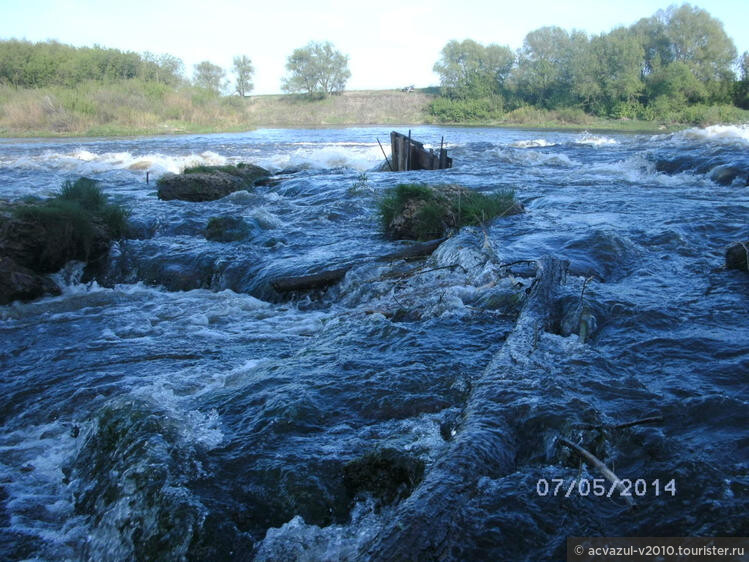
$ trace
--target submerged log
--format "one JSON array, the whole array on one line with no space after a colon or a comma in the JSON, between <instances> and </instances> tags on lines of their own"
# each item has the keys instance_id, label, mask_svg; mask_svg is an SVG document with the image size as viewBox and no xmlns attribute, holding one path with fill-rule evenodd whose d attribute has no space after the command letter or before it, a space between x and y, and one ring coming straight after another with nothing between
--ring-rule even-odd
<instances>
[{"instance_id":1,"label":"submerged log","mask_svg":"<svg viewBox=\"0 0 749 562\"><path fill-rule=\"evenodd\" d=\"M436 461L412 495L398 505L390 523L359 554L362 559L393 560L427 560L459 559L464 526L461 521L461 509L475 493L478 480L483 477L498 478L513 471L517 449L516 439L511 422L503 412L514 397L533 384L529 371L539 331L551 326L550 314L558 286L563 282L569 263L548 257L539 261L536 278L513 331L472 389L461 424L447 451Z\"/></svg>"},{"instance_id":2,"label":"submerged log","mask_svg":"<svg viewBox=\"0 0 749 562\"><path fill-rule=\"evenodd\" d=\"M343 279L348 271L360 263L359 262L315 273L298 276L290 276L274 278L270 282L272 287L279 293L285 293L297 291L308 291L326 288L337 283ZM407 260L426 257L432 254L445 238L409 245L399 251L370 259L372 261L394 261L402 259Z\"/></svg>"},{"instance_id":3,"label":"submerged log","mask_svg":"<svg viewBox=\"0 0 749 562\"><path fill-rule=\"evenodd\" d=\"M424 148L423 143L411 139L410 134L407 136L392 130L391 135L391 150L392 162L388 162L393 171L432 170L444 169L452 167L452 158L448 158L446 149L441 147L438 153Z\"/></svg>"}]
</instances>

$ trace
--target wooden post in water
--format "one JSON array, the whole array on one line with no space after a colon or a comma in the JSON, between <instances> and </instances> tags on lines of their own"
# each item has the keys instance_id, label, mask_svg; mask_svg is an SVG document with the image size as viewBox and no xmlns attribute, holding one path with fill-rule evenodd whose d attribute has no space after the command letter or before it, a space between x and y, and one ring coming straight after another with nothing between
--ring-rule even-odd
<instances>
[{"instance_id":1,"label":"wooden post in water","mask_svg":"<svg viewBox=\"0 0 749 562\"><path fill-rule=\"evenodd\" d=\"M150 172L148 170L146 173L146 183L149 184L149 176Z\"/></svg>"},{"instance_id":2,"label":"wooden post in water","mask_svg":"<svg viewBox=\"0 0 749 562\"><path fill-rule=\"evenodd\" d=\"M412 139L410 130L408 136L392 131L391 134L391 160L390 164L393 171L428 170L432 170L443 169L452 167L452 159L448 158L443 139L439 155L432 150L425 149L423 144Z\"/></svg>"},{"instance_id":3,"label":"wooden post in water","mask_svg":"<svg viewBox=\"0 0 749 562\"><path fill-rule=\"evenodd\" d=\"M412 169L411 166L411 130L409 130L408 135L407 155L406 166L406 171L410 171Z\"/></svg>"}]
</instances>

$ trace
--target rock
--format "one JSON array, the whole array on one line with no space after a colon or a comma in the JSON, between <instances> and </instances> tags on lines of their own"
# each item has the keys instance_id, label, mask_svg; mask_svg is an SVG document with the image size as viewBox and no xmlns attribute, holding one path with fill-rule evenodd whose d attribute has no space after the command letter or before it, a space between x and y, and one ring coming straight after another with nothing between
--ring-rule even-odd
<instances>
[{"instance_id":1,"label":"rock","mask_svg":"<svg viewBox=\"0 0 749 562\"><path fill-rule=\"evenodd\" d=\"M710 174L710 178L716 183L720 185L729 186L733 184L738 179L740 185L749 185L749 173L735 166L726 166L728 165L715 167Z\"/></svg>"},{"instance_id":2,"label":"rock","mask_svg":"<svg viewBox=\"0 0 749 562\"><path fill-rule=\"evenodd\" d=\"M738 242L730 246L726 249L726 267L730 269L734 269L746 272L749 272L749 241Z\"/></svg>"},{"instance_id":3,"label":"rock","mask_svg":"<svg viewBox=\"0 0 749 562\"><path fill-rule=\"evenodd\" d=\"M7 256L0 256L0 305L6 305L16 300L29 301L47 294L59 295L61 291L58 286L47 278L17 263Z\"/></svg>"},{"instance_id":4,"label":"rock","mask_svg":"<svg viewBox=\"0 0 749 562\"><path fill-rule=\"evenodd\" d=\"M409 496L413 490L423 479L424 471L424 462L417 458L393 449L385 448L368 454L361 458L351 461L344 466L344 483L349 494L353 498L361 492L369 492L383 504L389 504Z\"/></svg>"},{"instance_id":5,"label":"rock","mask_svg":"<svg viewBox=\"0 0 749 562\"><path fill-rule=\"evenodd\" d=\"M207 240L219 242L229 242L242 240L248 237L250 233L250 226L240 217L212 217L209 221L205 231L205 236Z\"/></svg>"},{"instance_id":6,"label":"rock","mask_svg":"<svg viewBox=\"0 0 749 562\"><path fill-rule=\"evenodd\" d=\"M54 273L71 260L88 261L96 261L107 254L110 243L110 238L104 225L93 223L86 225L85 234L79 231L77 220L63 215L57 216L48 215L48 219L45 223L21 218L10 218L4 221L0 227L0 256L7 256L17 263L38 273Z\"/></svg>"},{"instance_id":7,"label":"rock","mask_svg":"<svg viewBox=\"0 0 749 562\"><path fill-rule=\"evenodd\" d=\"M180 200L194 202L212 201L222 198L231 193L252 187L259 181L269 177L270 173L265 169L249 164L239 164L235 166L202 166L187 169L181 174L167 174L158 180L158 197L163 200Z\"/></svg>"}]
</instances>

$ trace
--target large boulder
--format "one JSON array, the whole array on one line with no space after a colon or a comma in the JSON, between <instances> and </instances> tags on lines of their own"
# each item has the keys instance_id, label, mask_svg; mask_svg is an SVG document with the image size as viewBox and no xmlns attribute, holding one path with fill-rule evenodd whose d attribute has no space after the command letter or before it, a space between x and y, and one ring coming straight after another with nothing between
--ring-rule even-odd
<instances>
[{"instance_id":1,"label":"large boulder","mask_svg":"<svg viewBox=\"0 0 749 562\"><path fill-rule=\"evenodd\" d=\"M14 217L5 219L0 226L0 256L5 256L17 263L38 273L52 273L59 270L68 262L72 260L92 262L100 259L108 253L111 237L105 225L95 220L84 222L78 214L56 213L49 212L42 215L44 220L35 220L31 217L25 218Z\"/></svg>"},{"instance_id":2,"label":"large boulder","mask_svg":"<svg viewBox=\"0 0 749 562\"><path fill-rule=\"evenodd\" d=\"M56 284L46 277L38 274L31 270L17 263L7 256L0 256L0 305L5 305L17 300L25 301L32 300L47 294L60 294L60 289Z\"/></svg>"},{"instance_id":3,"label":"large boulder","mask_svg":"<svg viewBox=\"0 0 749 562\"><path fill-rule=\"evenodd\" d=\"M749 241L738 242L728 247L726 251L726 267L730 269L735 269L746 272L749 272Z\"/></svg>"},{"instance_id":4,"label":"large boulder","mask_svg":"<svg viewBox=\"0 0 749 562\"><path fill-rule=\"evenodd\" d=\"M158 180L158 197L163 200L180 200L194 202L201 202L217 200L236 191L250 188L260 181L269 177L271 173L261 167L241 163L235 166L201 166L186 169L182 174L167 174Z\"/></svg>"}]
</instances>

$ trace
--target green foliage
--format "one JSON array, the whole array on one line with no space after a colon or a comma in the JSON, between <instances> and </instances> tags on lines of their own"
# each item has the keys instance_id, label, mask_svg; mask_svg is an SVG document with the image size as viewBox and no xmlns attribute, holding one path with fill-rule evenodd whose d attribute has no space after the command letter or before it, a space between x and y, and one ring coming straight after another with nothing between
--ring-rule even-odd
<instances>
[{"instance_id":1,"label":"green foliage","mask_svg":"<svg viewBox=\"0 0 749 562\"><path fill-rule=\"evenodd\" d=\"M52 41L34 43L12 39L0 41L0 83L6 83L18 87L26 87L37 88L56 85L60 86L73 87L88 80L107 81L140 78L145 80L176 84L180 81L182 64L180 60L170 55L157 56L147 53L140 55L136 53L104 48L99 46L78 48Z\"/></svg>"},{"instance_id":2,"label":"green foliage","mask_svg":"<svg viewBox=\"0 0 749 562\"><path fill-rule=\"evenodd\" d=\"M416 212L413 230L418 240L430 240L444 235L445 225L457 228L469 225L480 225L491 219L508 213L515 205L514 193L510 191L496 193L488 195L460 188L444 191L421 184L400 184L387 191L379 203L379 213L383 230L387 232L394 218L402 213L407 206L416 203Z\"/></svg>"},{"instance_id":3,"label":"green foliage","mask_svg":"<svg viewBox=\"0 0 749 562\"><path fill-rule=\"evenodd\" d=\"M704 107L686 111L685 106L734 102L740 106L749 106L749 84L745 75L749 70L749 54L739 61L743 81L736 83L732 68L736 55L735 47L724 31L721 23L702 9L685 4L663 10L628 27L620 27L592 38L580 31L570 32L555 26L538 28L527 34L513 67L511 57L496 51L493 58L487 55L490 48L501 49L495 45L486 48L472 40L447 42L434 69L440 76L444 99L433 101L428 112L442 122L483 122L502 119L511 122L527 123L549 121L584 125L589 119L579 111L604 117L653 119L657 117L666 120L682 116L689 123L703 121ZM490 93L501 93L505 110L512 110L503 117L486 106ZM551 110L554 114L543 114L535 110Z\"/></svg>"},{"instance_id":4,"label":"green foliage","mask_svg":"<svg viewBox=\"0 0 749 562\"><path fill-rule=\"evenodd\" d=\"M208 173L221 172L240 177L245 177L243 172L248 166L244 163L239 163L235 165L199 165L185 168L182 174L189 174Z\"/></svg>"},{"instance_id":5,"label":"green foliage","mask_svg":"<svg viewBox=\"0 0 749 562\"><path fill-rule=\"evenodd\" d=\"M497 95L489 98L471 99L454 99L442 97L433 100L428 107L428 112L440 122L451 123L459 123L482 122L501 119L503 115L503 99Z\"/></svg>"},{"instance_id":6,"label":"green foliage","mask_svg":"<svg viewBox=\"0 0 749 562\"><path fill-rule=\"evenodd\" d=\"M486 47L472 40L468 39L461 42L453 40L447 43L441 52L441 58L434 66L433 70L440 75L440 79L443 95L451 98L460 99L482 98L501 93L504 82L514 64L515 56L509 47L491 44Z\"/></svg>"},{"instance_id":7,"label":"green foliage","mask_svg":"<svg viewBox=\"0 0 749 562\"><path fill-rule=\"evenodd\" d=\"M126 230L128 213L120 206L108 203L106 197L92 179L80 178L74 182L66 181L58 195L50 199L19 206L13 209L14 216L41 226L45 234L43 245L38 257L41 267L52 270L59 268L64 262L73 259L88 261L95 249L96 243L104 237L108 240L124 236Z\"/></svg>"},{"instance_id":8,"label":"green foliage","mask_svg":"<svg viewBox=\"0 0 749 562\"><path fill-rule=\"evenodd\" d=\"M207 61L202 61L194 66L194 72L193 81L195 86L210 92L215 95L219 95L226 86L225 71L219 66Z\"/></svg>"},{"instance_id":9,"label":"green foliage","mask_svg":"<svg viewBox=\"0 0 749 562\"><path fill-rule=\"evenodd\" d=\"M235 88L238 95L242 97L247 96L254 86L252 82L252 78L254 73L254 68L250 58L244 55L234 57L233 62L233 70L236 76Z\"/></svg>"},{"instance_id":10,"label":"green foliage","mask_svg":"<svg viewBox=\"0 0 749 562\"><path fill-rule=\"evenodd\" d=\"M314 96L316 94L324 96L343 92L346 83L351 75L348 66L348 56L344 55L329 42L320 43L316 42L311 42L304 47L296 49L287 59L286 68L290 74L282 80L282 90L290 93L301 92Z\"/></svg>"},{"instance_id":11,"label":"green foliage","mask_svg":"<svg viewBox=\"0 0 749 562\"><path fill-rule=\"evenodd\" d=\"M97 212L102 210L107 204L107 198L98 186L96 181L88 178L81 178L73 182L68 180L64 183L60 193L57 197L58 200L76 203L83 209L90 212Z\"/></svg>"}]
</instances>

